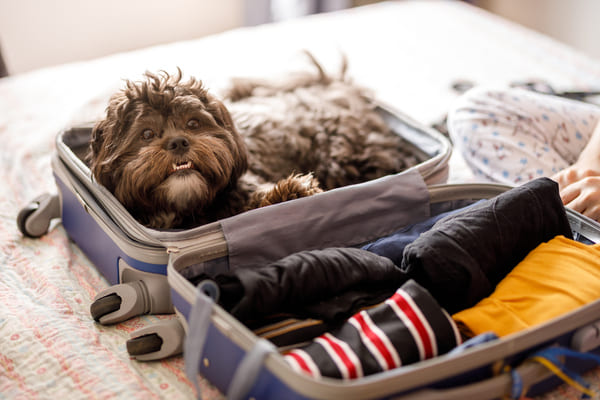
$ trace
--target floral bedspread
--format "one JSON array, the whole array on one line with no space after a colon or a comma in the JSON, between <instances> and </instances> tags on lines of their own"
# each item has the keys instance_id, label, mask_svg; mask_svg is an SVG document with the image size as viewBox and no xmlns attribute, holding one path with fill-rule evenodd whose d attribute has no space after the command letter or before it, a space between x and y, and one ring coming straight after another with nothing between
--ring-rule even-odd
<instances>
[{"instance_id":1,"label":"floral bedspread","mask_svg":"<svg viewBox=\"0 0 600 400\"><path fill-rule=\"evenodd\" d=\"M457 1L409 1L386 3L263 26L243 28L208 37L124 53L100 59L48 68L0 80L0 323L0 399L157 398L194 398L196 394L185 376L182 356L155 362L139 362L129 358L124 344L133 330L172 316L143 316L110 327L94 323L88 310L95 294L109 285L85 256L69 239L59 220L53 222L47 234L39 239L24 238L16 227L16 216L22 207L43 192L57 192L50 164L56 133L73 123L98 119L109 97L127 79L139 79L145 70L174 72L179 65L186 75L194 75L217 92L234 76L270 76L308 66L300 50L309 49L331 72L339 68L343 53L348 57L350 77L373 89L378 98L427 125L444 116L456 96L450 85L460 78L479 83L504 85L515 80L544 79L558 88L583 89L600 86L600 63L557 42ZM453 155L450 165L450 181L472 179L462 160ZM578 398L579 393L563 385L546 397ZM207 382L202 382L202 398L221 398L221 394ZM586 375L597 389L600 372L595 370Z\"/></svg>"}]
</instances>

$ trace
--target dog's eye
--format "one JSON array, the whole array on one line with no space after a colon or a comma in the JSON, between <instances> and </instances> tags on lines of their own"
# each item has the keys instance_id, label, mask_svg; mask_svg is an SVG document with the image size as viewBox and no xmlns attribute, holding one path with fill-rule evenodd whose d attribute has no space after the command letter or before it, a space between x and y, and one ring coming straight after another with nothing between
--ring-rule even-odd
<instances>
[{"instance_id":1,"label":"dog's eye","mask_svg":"<svg viewBox=\"0 0 600 400\"><path fill-rule=\"evenodd\" d=\"M187 128L190 129L197 129L199 126L200 125L198 120L196 119L190 119L186 124Z\"/></svg>"},{"instance_id":2,"label":"dog's eye","mask_svg":"<svg viewBox=\"0 0 600 400\"><path fill-rule=\"evenodd\" d=\"M155 136L154 132L150 129L145 129L142 133L141 135L142 139L146 140L150 140L151 139Z\"/></svg>"}]
</instances>

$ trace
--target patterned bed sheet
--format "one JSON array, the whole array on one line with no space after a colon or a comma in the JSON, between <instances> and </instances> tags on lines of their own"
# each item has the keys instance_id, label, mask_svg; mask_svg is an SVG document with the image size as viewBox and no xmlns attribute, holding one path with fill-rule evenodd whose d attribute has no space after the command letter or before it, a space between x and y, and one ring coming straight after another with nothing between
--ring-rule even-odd
<instances>
[{"instance_id":1,"label":"patterned bed sheet","mask_svg":"<svg viewBox=\"0 0 600 400\"><path fill-rule=\"evenodd\" d=\"M406 1L385 3L262 26L242 28L199 39L153 47L94 60L48 68L0 80L0 167L2 171L0 202L0 399L82 398L194 398L194 390L184 375L182 356L145 364L129 358L124 345L132 331L172 316L143 316L112 326L102 326L91 320L89 308L95 294L109 285L67 236L59 221L54 221L48 234L39 239L23 238L16 227L16 216L21 207L43 192L56 192L50 165L56 132L72 124L96 119L104 110L108 97L123 84L123 78L138 79L146 70L174 72L179 65L186 75L194 75L216 92L233 76L269 76L308 66L300 50L308 49L332 72L340 68L342 53L348 57L350 77L373 90L376 97L427 125L441 120L457 95L451 88L452 81L464 79L483 84L505 85L515 80L542 79L559 88L582 89L600 87L600 64L562 44L458 1ZM454 153L450 163L450 182L474 179L459 156ZM579 398L579 393L563 385L545 397ZM219 391L202 381L202 398L221 398ZM592 371L587 376L597 389L600 372Z\"/></svg>"}]
</instances>

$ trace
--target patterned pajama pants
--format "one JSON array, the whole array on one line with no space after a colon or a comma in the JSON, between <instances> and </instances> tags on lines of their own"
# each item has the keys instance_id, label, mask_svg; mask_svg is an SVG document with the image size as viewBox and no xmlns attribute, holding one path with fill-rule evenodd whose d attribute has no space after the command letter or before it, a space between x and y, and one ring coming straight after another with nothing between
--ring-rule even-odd
<instances>
[{"instance_id":1,"label":"patterned pajama pants","mask_svg":"<svg viewBox=\"0 0 600 400\"><path fill-rule=\"evenodd\" d=\"M448 129L455 147L459 151L476 176L481 179L515 185L543 176L550 176L574 163L587 143L600 118L600 107L590 104L520 89L497 89L478 87L470 90L460 97L448 116Z\"/></svg>"}]
</instances>

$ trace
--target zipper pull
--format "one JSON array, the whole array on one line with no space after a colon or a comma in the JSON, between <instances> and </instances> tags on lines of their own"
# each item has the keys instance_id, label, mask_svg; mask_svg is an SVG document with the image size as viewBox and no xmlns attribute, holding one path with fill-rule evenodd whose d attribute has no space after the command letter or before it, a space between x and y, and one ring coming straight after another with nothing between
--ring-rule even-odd
<instances>
[{"instance_id":1,"label":"zipper pull","mask_svg":"<svg viewBox=\"0 0 600 400\"><path fill-rule=\"evenodd\" d=\"M180 249L179 247L173 246L168 246L166 249L167 254L178 253L179 253Z\"/></svg>"}]
</instances>

